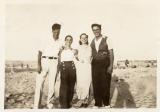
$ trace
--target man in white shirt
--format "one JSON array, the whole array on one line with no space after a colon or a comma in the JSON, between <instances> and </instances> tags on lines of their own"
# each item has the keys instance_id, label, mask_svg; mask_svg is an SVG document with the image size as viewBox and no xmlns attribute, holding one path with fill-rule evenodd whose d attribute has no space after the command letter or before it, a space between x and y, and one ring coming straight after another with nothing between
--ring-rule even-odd
<instances>
[{"instance_id":1,"label":"man in white shirt","mask_svg":"<svg viewBox=\"0 0 160 112\"><path fill-rule=\"evenodd\" d=\"M92 76L93 90L95 102L95 106L94 107L96 108L105 106L106 108L110 107L110 91L111 75L113 70L113 66L114 56L112 44L110 40L111 39L107 37L102 35L101 32L101 25L99 24L92 24L92 30L95 36L95 37L92 41L91 45L92 51L92 55L93 59L92 62Z\"/></svg>"},{"instance_id":2,"label":"man in white shirt","mask_svg":"<svg viewBox=\"0 0 160 112\"><path fill-rule=\"evenodd\" d=\"M47 42L43 48L38 51L38 73L36 79L36 86L34 100L34 109L38 109L40 106L42 95L43 88L44 82L46 78L47 74L48 76L48 93L47 106L49 109L53 108L53 105L51 101L53 100L55 89L54 87L56 74L57 72L58 59L58 55L61 45L62 47L62 43L59 39L59 37L61 26L61 25L56 23L52 25L52 32L53 36L52 39Z\"/></svg>"}]
</instances>

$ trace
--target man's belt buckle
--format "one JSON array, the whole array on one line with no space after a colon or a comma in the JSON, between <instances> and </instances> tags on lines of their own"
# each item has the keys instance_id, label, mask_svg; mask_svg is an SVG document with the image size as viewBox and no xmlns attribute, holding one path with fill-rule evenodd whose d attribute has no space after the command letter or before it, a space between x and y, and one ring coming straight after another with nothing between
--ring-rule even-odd
<instances>
[{"instance_id":1,"label":"man's belt buckle","mask_svg":"<svg viewBox=\"0 0 160 112\"><path fill-rule=\"evenodd\" d=\"M42 58L46 58L46 56L42 56Z\"/></svg>"},{"instance_id":2,"label":"man's belt buckle","mask_svg":"<svg viewBox=\"0 0 160 112\"><path fill-rule=\"evenodd\" d=\"M56 57L48 57L48 59L59 59Z\"/></svg>"},{"instance_id":3,"label":"man's belt buckle","mask_svg":"<svg viewBox=\"0 0 160 112\"><path fill-rule=\"evenodd\" d=\"M48 59L53 59L53 57L48 57Z\"/></svg>"},{"instance_id":4,"label":"man's belt buckle","mask_svg":"<svg viewBox=\"0 0 160 112\"><path fill-rule=\"evenodd\" d=\"M57 57L53 57L55 59L59 59Z\"/></svg>"}]
</instances>

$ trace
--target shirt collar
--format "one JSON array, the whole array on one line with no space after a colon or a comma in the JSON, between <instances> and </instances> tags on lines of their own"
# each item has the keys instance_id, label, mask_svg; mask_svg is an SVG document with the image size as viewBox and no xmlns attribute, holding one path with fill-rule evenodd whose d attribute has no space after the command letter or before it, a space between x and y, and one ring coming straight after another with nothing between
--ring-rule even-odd
<instances>
[{"instance_id":1,"label":"shirt collar","mask_svg":"<svg viewBox=\"0 0 160 112\"><path fill-rule=\"evenodd\" d=\"M94 38L95 42L101 41L102 39L103 37L104 39L103 34L97 41L95 36L95 40Z\"/></svg>"}]
</instances>

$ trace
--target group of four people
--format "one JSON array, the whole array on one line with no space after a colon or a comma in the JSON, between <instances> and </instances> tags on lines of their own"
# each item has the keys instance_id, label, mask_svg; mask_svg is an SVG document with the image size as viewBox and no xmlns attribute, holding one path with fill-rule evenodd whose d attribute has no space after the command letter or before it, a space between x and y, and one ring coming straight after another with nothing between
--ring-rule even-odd
<instances>
[{"instance_id":1,"label":"group of four people","mask_svg":"<svg viewBox=\"0 0 160 112\"><path fill-rule=\"evenodd\" d=\"M34 100L34 107L35 109L39 108L41 101L42 94L44 82L48 74L48 92L47 107L50 109L54 107L52 102L55 96L55 83L57 76L60 71L60 80L59 97L59 101L61 108L72 108L72 101L74 94L75 84L76 86L76 92L79 99L83 100L82 105L86 105L86 100L89 96L89 89L92 82L93 88L93 92L95 103L94 108L99 108L104 107L108 108L110 105L110 90L111 76L113 69L113 63L114 59L113 48L109 38L101 34L101 24L92 24L91 27L95 37L89 46L88 39L88 35L84 33L80 34L79 47L76 49L72 49L71 45L73 41L73 37L70 35L65 36L65 44L63 45L59 38L60 31L61 25L56 23L52 25L52 29L53 39L47 43L44 49L39 50L38 57L38 73L36 79L36 86Z\"/></svg>"}]
</instances>

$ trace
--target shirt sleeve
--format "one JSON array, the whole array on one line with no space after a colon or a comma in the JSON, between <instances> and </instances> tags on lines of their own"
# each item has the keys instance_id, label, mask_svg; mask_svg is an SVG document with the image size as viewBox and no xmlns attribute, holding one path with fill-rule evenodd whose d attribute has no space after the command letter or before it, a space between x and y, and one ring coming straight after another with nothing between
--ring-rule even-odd
<instances>
[{"instance_id":1,"label":"shirt sleeve","mask_svg":"<svg viewBox=\"0 0 160 112\"><path fill-rule=\"evenodd\" d=\"M108 48L109 50L113 49L113 42L111 38L107 38L106 40L107 46L108 44Z\"/></svg>"}]
</instances>

